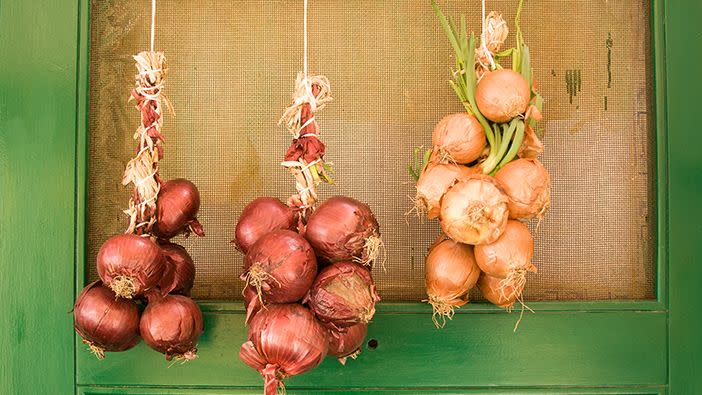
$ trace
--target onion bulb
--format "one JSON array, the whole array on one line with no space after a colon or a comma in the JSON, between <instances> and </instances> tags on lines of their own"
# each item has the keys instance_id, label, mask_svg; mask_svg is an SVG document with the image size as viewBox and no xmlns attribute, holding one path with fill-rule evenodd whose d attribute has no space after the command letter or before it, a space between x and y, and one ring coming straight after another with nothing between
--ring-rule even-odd
<instances>
[{"instance_id":1,"label":"onion bulb","mask_svg":"<svg viewBox=\"0 0 702 395\"><path fill-rule=\"evenodd\" d=\"M244 272L241 277L245 282L255 288L261 301L273 303L289 303L298 301L306 295L317 274L317 263L314 251L308 242L301 235L289 230L276 230L260 238L249 250L244 259Z\"/></svg>"},{"instance_id":2,"label":"onion bulb","mask_svg":"<svg viewBox=\"0 0 702 395\"><path fill-rule=\"evenodd\" d=\"M309 310L299 304L272 304L261 310L254 316L249 327L247 341L241 346L240 357L247 365L260 372L265 382L264 391L265 395L275 395L279 389L284 389L283 380L288 377L300 374L315 368L322 362L327 353L328 347L328 334L326 329L322 327Z\"/></svg>"},{"instance_id":3,"label":"onion bulb","mask_svg":"<svg viewBox=\"0 0 702 395\"><path fill-rule=\"evenodd\" d=\"M527 219L532 218L537 218L542 219L550 204L550 175L544 166L536 159L518 159L508 163L495 174L495 178L499 181L503 188L509 199L508 207L509 211L509 217L514 219L521 218Z\"/></svg>"},{"instance_id":4,"label":"onion bulb","mask_svg":"<svg viewBox=\"0 0 702 395\"><path fill-rule=\"evenodd\" d=\"M427 217L431 219L438 217L440 213L440 203L441 199L450 186L458 179L461 179L477 172L475 169L460 165L450 164L436 164L430 163L422 172L417 182L416 187L415 207L418 213L426 213Z\"/></svg>"},{"instance_id":5,"label":"onion bulb","mask_svg":"<svg viewBox=\"0 0 702 395\"><path fill-rule=\"evenodd\" d=\"M101 246L97 258L97 272L104 284L113 290L117 296L127 298L144 295L146 291L158 285L164 272L165 266L165 260L161 249L157 244L147 237L142 237L132 234L120 234L109 239Z\"/></svg>"},{"instance_id":6,"label":"onion bulb","mask_svg":"<svg viewBox=\"0 0 702 395\"><path fill-rule=\"evenodd\" d=\"M454 314L454 308L462 306L468 302L468 291L476 285L480 271L475 259L472 246L445 239L432 246L426 259L425 272L425 283L428 296L428 301L433 307L432 319L437 327L444 327L447 318L451 319Z\"/></svg>"},{"instance_id":7,"label":"onion bulb","mask_svg":"<svg viewBox=\"0 0 702 395\"><path fill-rule=\"evenodd\" d=\"M480 157L486 145L486 138L484 130L475 116L463 112L449 115L440 120L435 127L432 136L432 144L437 150L440 159L451 163L462 164L467 164L472 162Z\"/></svg>"},{"instance_id":8,"label":"onion bulb","mask_svg":"<svg viewBox=\"0 0 702 395\"><path fill-rule=\"evenodd\" d=\"M198 305L190 298L180 295L168 295L161 298L150 294L149 302L142 315L139 326L141 334L145 342L153 349L165 355L166 360L174 359L181 361L188 361L197 358L197 342L204 329L203 317Z\"/></svg>"},{"instance_id":9,"label":"onion bulb","mask_svg":"<svg viewBox=\"0 0 702 395\"><path fill-rule=\"evenodd\" d=\"M166 267L162 282L162 292L189 296L194 283L195 273L196 269L193 260L185 248L177 244L168 242L162 242L161 249L166 261Z\"/></svg>"},{"instance_id":10,"label":"onion bulb","mask_svg":"<svg viewBox=\"0 0 702 395\"><path fill-rule=\"evenodd\" d=\"M498 123L502 123L507 122L525 112L529 104L530 100L531 90L527 81L521 74L509 69L500 69L484 74L477 86L475 93L476 104L480 112L489 120Z\"/></svg>"},{"instance_id":11,"label":"onion bulb","mask_svg":"<svg viewBox=\"0 0 702 395\"><path fill-rule=\"evenodd\" d=\"M492 242L498 239L506 226L508 218L508 199L499 183L494 178L480 174L474 174L467 178L460 180L450 187L441 200L440 222L444 233L452 239L460 243L475 245Z\"/></svg>"},{"instance_id":12,"label":"onion bulb","mask_svg":"<svg viewBox=\"0 0 702 395\"><path fill-rule=\"evenodd\" d=\"M335 328L349 327L361 323L368 323L372 318L375 312L375 305L380 299L369 271L365 268L348 261L341 261L333 264L321 270L304 301L319 320L330 327Z\"/></svg>"},{"instance_id":13,"label":"onion bulb","mask_svg":"<svg viewBox=\"0 0 702 395\"><path fill-rule=\"evenodd\" d=\"M133 347L139 342L139 309L136 303L132 300L117 297L109 288L103 285L99 280L90 284L84 288L76 301L74 308L74 328L98 359L104 359L104 352L123 351Z\"/></svg>"},{"instance_id":14,"label":"onion bulb","mask_svg":"<svg viewBox=\"0 0 702 395\"><path fill-rule=\"evenodd\" d=\"M483 273L478 280L478 286L483 296L490 302L499 307L511 310L514 304L521 296L525 283L517 284L503 284L504 279L499 278L487 275Z\"/></svg>"},{"instance_id":15,"label":"onion bulb","mask_svg":"<svg viewBox=\"0 0 702 395\"><path fill-rule=\"evenodd\" d=\"M492 243L479 245L475 247L474 251L477 264L484 273L490 276L506 280L501 282L501 288L522 289L526 280L526 272L536 272L536 267L532 264L533 248L533 239L526 225L519 221L509 220L503 233L498 240Z\"/></svg>"},{"instance_id":16,"label":"onion bulb","mask_svg":"<svg viewBox=\"0 0 702 395\"><path fill-rule=\"evenodd\" d=\"M187 235L192 231L199 236L204 236L204 232L201 225L197 220L196 216L200 206L200 196L197 188L191 181L184 179L174 179L163 183L158 194L156 222L152 230L155 235L163 239L169 239L183 232Z\"/></svg>"},{"instance_id":17,"label":"onion bulb","mask_svg":"<svg viewBox=\"0 0 702 395\"><path fill-rule=\"evenodd\" d=\"M260 238L271 231L282 229L295 230L298 217L293 209L287 206L278 199L269 197L261 197L252 201L244 208L236 226L234 243L241 252L246 253L251 246Z\"/></svg>"},{"instance_id":18,"label":"onion bulb","mask_svg":"<svg viewBox=\"0 0 702 395\"><path fill-rule=\"evenodd\" d=\"M304 235L319 256L326 261L330 262L345 261L353 261L365 264L369 264L378 257L382 244L378 223L369 206L350 197L336 196L325 200L309 217L304 231Z\"/></svg>"},{"instance_id":19,"label":"onion bulb","mask_svg":"<svg viewBox=\"0 0 702 395\"><path fill-rule=\"evenodd\" d=\"M347 358L355 359L360 354L362 345L367 334L368 326L369 325L360 323L350 327L342 331L331 329L329 331L329 355L337 357L339 361L343 366L346 362Z\"/></svg>"}]
</instances>

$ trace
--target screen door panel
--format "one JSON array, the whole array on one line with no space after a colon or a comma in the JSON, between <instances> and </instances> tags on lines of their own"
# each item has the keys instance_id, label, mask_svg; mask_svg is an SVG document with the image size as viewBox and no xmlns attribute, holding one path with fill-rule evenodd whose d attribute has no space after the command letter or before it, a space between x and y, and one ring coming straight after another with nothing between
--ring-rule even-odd
<instances>
[{"instance_id":1,"label":"screen door panel","mask_svg":"<svg viewBox=\"0 0 702 395\"><path fill-rule=\"evenodd\" d=\"M655 293L654 141L650 117L652 86L649 10L647 1L529 0L522 15L522 30L531 49L535 76L544 99L545 152L541 159L552 175L552 207L543 222L530 224L535 236L535 262L540 272L527 278L526 300L651 299ZM294 190L291 176L278 165L292 137L276 123L290 99L296 74L302 67L302 1L259 1L171 0L158 3L156 49L166 54L169 71L164 92L175 106L176 116L166 115L164 125L166 155L160 167L165 178L186 177L198 185L203 199L199 217L207 237L173 240L187 247L198 266L194 296L201 299L241 299L241 256L230 243L237 217L246 203L258 196L275 196L284 201ZM452 52L428 1L312 1L309 12L310 70L330 78L334 101L316 115L328 148L327 160L334 164L336 185L321 185L322 198L342 193L369 203L379 219L387 253L384 270L378 265L373 274L385 301L418 301L424 297L424 259L427 248L441 231L437 223L406 215L415 189L406 169L413 147L430 145L433 126L443 116L462 109L449 84ZM129 189L120 185L122 170L134 151L133 134L139 122L134 103L127 100L135 71L131 55L148 48L149 4L135 1L93 0L91 14L88 253L89 277L96 278L94 259L101 244L112 235L125 231ZM476 1L439 1L445 12L454 17L465 12L471 29L480 32L480 3ZM488 1L488 7L501 12L512 28L517 1Z\"/></svg>"}]
</instances>

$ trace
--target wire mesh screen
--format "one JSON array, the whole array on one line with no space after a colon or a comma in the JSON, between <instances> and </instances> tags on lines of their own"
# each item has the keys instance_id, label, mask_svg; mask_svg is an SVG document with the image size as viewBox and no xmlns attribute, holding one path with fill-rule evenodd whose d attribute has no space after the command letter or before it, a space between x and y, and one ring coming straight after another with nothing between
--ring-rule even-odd
<instances>
[{"instance_id":1,"label":"wire mesh screen","mask_svg":"<svg viewBox=\"0 0 702 395\"><path fill-rule=\"evenodd\" d=\"M540 273L530 276L524 296L530 300L653 299L655 290L655 240L653 148L648 0L528 0L522 18L524 35L531 48L535 75L544 98L545 153L541 159L552 174L552 206L541 226L530 225L535 234L535 261ZM285 200L294 190L292 178L279 164L292 136L276 124L292 93L295 75L302 67L302 1L167 0L158 2L156 49L166 53L169 72L165 93L175 106L176 116L165 116L166 155L160 165L165 178L185 177L199 185L202 201L199 217L207 237L174 240L188 248L198 267L194 296L203 299L239 299L243 283L238 279L243 258L231 245L236 219L246 203L258 196L275 196ZM463 110L447 82L453 60L450 47L427 0L345 1L311 1L309 12L310 70L330 78L334 101L316 116L336 172L336 186L321 186L322 198L341 193L369 203L379 219L387 251L386 271L375 268L374 275L384 300L421 300L424 296L424 259L427 248L440 232L438 223L406 216L415 189L406 169L413 147L430 145L432 126L445 115ZM134 151L133 134L138 124L138 113L127 100L135 71L131 55L148 48L149 1L93 0L92 5L89 160L89 275L95 279L95 255L105 239L126 229L127 217L120 211L127 206L129 190L119 184L124 166ZM440 6L452 17L464 12L473 31L480 30L480 1L441 1ZM513 21L517 0L490 1L488 6Z\"/></svg>"}]
</instances>

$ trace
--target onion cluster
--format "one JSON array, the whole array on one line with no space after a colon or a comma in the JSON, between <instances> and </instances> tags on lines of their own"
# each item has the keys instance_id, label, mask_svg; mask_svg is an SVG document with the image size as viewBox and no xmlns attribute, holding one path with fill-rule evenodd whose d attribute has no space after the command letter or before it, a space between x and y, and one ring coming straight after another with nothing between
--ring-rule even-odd
<instances>
[{"instance_id":1,"label":"onion cluster","mask_svg":"<svg viewBox=\"0 0 702 395\"><path fill-rule=\"evenodd\" d=\"M537 158L543 151L543 145L538 137L536 123L542 119L541 107L544 101L537 91L531 68L528 48L518 33L515 48L510 49L514 63L511 70L498 63L502 60L496 55L507 36L507 31L490 38L487 45L462 32L458 35L437 5L433 7L456 53L456 60L461 70L455 74L451 85L468 112L448 115L437 123L432 134L432 148L410 167L410 173L417 181L414 211L431 219L438 217L443 234L429 250L426 260L426 277L427 302L433 306L433 320L438 328L454 315L454 309L468 303L468 291L477 285L487 300L509 310L516 301L521 301L527 273L537 271L532 262L534 240L524 222L534 218L542 220L550 205L550 174Z\"/></svg>"},{"instance_id":2,"label":"onion cluster","mask_svg":"<svg viewBox=\"0 0 702 395\"><path fill-rule=\"evenodd\" d=\"M174 180L163 183L157 202L157 219L151 231L161 239L148 234L139 235L130 233L113 236L102 245L97 257L97 270L101 281L90 284L81 293L74 308L75 329L98 358L103 359L105 352L126 350L137 344L141 336L149 346L165 355L167 360L174 358L185 361L195 358L197 341L203 329L202 315L196 303L188 297L193 286L196 268L193 260L185 248L167 240L177 234L192 231L202 236L202 228L195 218L199 203L199 196L194 185L186 180ZM145 306L144 311L140 313L141 306Z\"/></svg>"},{"instance_id":3,"label":"onion cluster","mask_svg":"<svg viewBox=\"0 0 702 395\"><path fill-rule=\"evenodd\" d=\"M238 250L245 253L242 280L246 283L243 293L248 327L248 340L241 346L240 357L245 363L260 372L265 382L265 394L274 394L282 387L284 378L306 372L318 366L326 355L334 356L344 363L348 357L356 358L367 333L367 326L375 312L375 304L380 300L370 270L371 264L377 257L382 245L378 223L368 205L348 197L336 196L326 200L304 219L305 211L287 207L277 199L266 197L256 199L245 207L236 226L234 242Z\"/></svg>"}]
</instances>

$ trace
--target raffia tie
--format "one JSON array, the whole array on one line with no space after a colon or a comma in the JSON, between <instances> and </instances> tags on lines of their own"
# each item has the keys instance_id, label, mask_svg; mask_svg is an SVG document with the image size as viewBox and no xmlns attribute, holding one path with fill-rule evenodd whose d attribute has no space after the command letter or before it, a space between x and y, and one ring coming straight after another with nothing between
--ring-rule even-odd
<instances>
[{"instance_id":1,"label":"raffia tie","mask_svg":"<svg viewBox=\"0 0 702 395\"><path fill-rule=\"evenodd\" d=\"M303 123L302 118L302 110L305 105L309 105L311 113L314 114L332 100L330 84L327 78L321 75L307 76L300 71L296 79L292 103L284 112L278 124L284 124L295 140L304 137L320 138L317 134L311 133L300 136L301 131L307 126L315 122L315 116L313 115ZM310 208L317 202L317 187L321 181L318 172L314 172L310 169L324 162L320 159L307 163L303 158L296 161L285 161L280 163L292 173L295 178L295 186L298 193L291 197L292 203L304 210ZM313 95L313 85L318 87L318 95Z\"/></svg>"},{"instance_id":2,"label":"raffia tie","mask_svg":"<svg viewBox=\"0 0 702 395\"><path fill-rule=\"evenodd\" d=\"M134 138L139 144L139 150L134 158L128 162L122 180L122 185L134 184L134 192L130 200L128 209L124 211L131 219L126 233L139 233L140 228L148 232L155 222L156 202L160 188L158 176L158 165L160 154L159 147L161 143L162 113L162 98L167 108L171 109L170 103L161 92L167 72L164 68L165 56L160 52L148 52L144 51L134 56L138 72L135 76L135 87L131 100L136 98L141 112L141 123L134 134ZM153 109L145 112L144 108Z\"/></svg>"},{"instance_id":3,"label":"raffia tie","mask_svg":"<svg viewBox=\"0 0 702 395\"><path fill-rule=\"evenodd\" d=\"M478 77L482 77L484 73L495 68L493 57L501 48L507 38L509 31L508 26L500 14L492 10L487 16L483 22L483 30L481 34L481 44L476 50L476 70L478 73Z\"/></svg>"}]
</instances>

